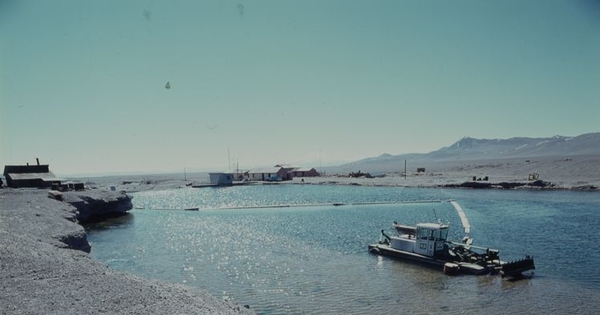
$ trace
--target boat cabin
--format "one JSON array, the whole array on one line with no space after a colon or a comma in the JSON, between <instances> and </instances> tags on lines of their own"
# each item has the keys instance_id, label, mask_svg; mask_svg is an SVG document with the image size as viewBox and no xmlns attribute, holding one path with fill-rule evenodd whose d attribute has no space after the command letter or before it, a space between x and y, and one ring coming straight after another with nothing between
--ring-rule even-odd
<instances>
[{"instance_id":1,"label":"boat cabin","mask_svg":"<svg viewBox=\"0 0 600 315\"><path fill-rule=\"evenodd\" d=\"M398 250L410 252L431 257L436 257L444 254L444 247L448 234L448 225L435 223L420 223L415 227L417 228L397 225L395 226L400 236L391 238L391 247Z\"/></svg>"}]
</instances>

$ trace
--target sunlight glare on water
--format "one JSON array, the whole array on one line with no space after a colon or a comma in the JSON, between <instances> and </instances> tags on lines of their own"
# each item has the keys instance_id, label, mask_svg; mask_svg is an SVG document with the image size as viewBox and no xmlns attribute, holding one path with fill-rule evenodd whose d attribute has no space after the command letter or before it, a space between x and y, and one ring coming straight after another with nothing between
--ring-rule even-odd
<instances>
[{"instance_id":1,"label":"sunlight glare on water","mask_svg":"<svg viewBox=\"0 0 600 315\"><path fill-rule=\"evenodd\" d=\"M574 266L563 251L565 244L557 231L577 224L584 228L598 221L599 215L593 211L600 203L596 195L562 192L546 193L410 189L374 187L290 186L235 187L226 189L188 189L134 194L134 205L147 208L133 211L129 216L88 228L93 256L113 268L125 270L149 277L204 288L214 295L249 305L260 314L312 314L335 313L360 314L395 314L399 312L456 314L488 312L493 314L510 313L589 313L600 301L600 284L594 275L600 258L574 243L569 255L590 259L588 263ZM378 241L380 229L388 229L394 220L410 225L440 219L451 223L450 238L457 239L463 236L459 217L449 203L363 204L373 202L397 202L423 199L432 200L457 198L471 222L475 244L500 249L500 256L506 260L521 258L526 254L535 254L537 267L534 278L511 283L496 276L446 276L441 271L369 254L366 245ZM222 209L236 207L321 204L323 205L271 208ZM201 211L152 210L147 209L180 209L191 206L201 207ZM599 239L597 234L580 243L585 246ZM578 200L575 207L563 200ZM332 206L339 201L346 206ZM583 237L571 234L572 240Z\"/></svg>"}]
</instances>

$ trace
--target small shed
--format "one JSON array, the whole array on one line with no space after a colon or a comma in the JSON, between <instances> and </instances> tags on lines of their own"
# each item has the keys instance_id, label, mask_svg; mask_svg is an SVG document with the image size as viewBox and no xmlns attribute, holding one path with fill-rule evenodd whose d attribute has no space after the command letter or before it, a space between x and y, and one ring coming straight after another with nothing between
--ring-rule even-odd
<instances>
[{"instance_id":1,"label":"small shed","mask_svg":"<svg viewBox=\"0 0 600 315\"><path fill-rule=\"evenodd\" d=\"M81 190L85 190L85 186L84 183L78 182L69 182L63 185L66 189L71 190L75 190L79 191Z\"/></svg>"},{"instance_id":2,"label":"small shed","mask_svg":"<svg viewBox=\"0 0 600 315\"><path fill-rule=\"evenodd\" d=\"M274 181L289 180L294 177L289 173L282 167L269 167L271 168L256 169L248 172L248 177L250 181Z\"/></svg>"},{"instance_id":3,"label":"small shed","mask_svg":"<svg viewBox=\"0 0 600 315\"><path fill-rule=\"evenodd\" d=\"M49 169L49 165L40 165L38 160L38 165L5 165L4 174L7 186L13 188L23 188L27 187L38 188L49 188L53 186L60 186L62 180L56 177Z\"/></svg>"},{"instance_id":4,"label":"small shed","mask_svg":"<svg viewBox=\"0 0 600 315\"><path fill-rule=\"evenodd\" d=\"M293 177L313 177L318 176L320 175L318 171L314 168L298 168L291 171Z\"/></svg>"},{"instance_id":5,"label":"small shed","mask_svg":"<svg viewBox=\"0 0 600 315\"><path fill-rule=\"evenodd\" d=\"M286 174L284 178L283 176L283 180L292 180L293 178L293 170L300 168L297 166L286 164L278 164L274 166L283 168Z\"/></svg>"},{"instance_id":6,"label":"small shed","mask_svg":"<svg viewBox=\"0 0 600 315\"><path fill-rule=\"evenodd\" d=\"M209 173L210 181L211 185L224 186L229 186L233 184L233 174L229 173Z\"/></svg>"}]
</instances>

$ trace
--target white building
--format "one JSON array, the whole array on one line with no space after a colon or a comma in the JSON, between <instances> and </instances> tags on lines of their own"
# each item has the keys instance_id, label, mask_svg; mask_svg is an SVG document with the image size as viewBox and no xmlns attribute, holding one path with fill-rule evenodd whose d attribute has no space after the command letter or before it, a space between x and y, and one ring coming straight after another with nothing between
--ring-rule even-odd
<instances>
[{"instance_id":1,"label":"white building","mask_svg":"<svg viewBox=\"0 0 600 315\"><path fill-rule=\"evenodd\" d=\"M224 186L228 186L232 185L233 180L233 176L232 174L224 173L209 173L210 181L211 185Z\"/></svg>"}]
</instances>

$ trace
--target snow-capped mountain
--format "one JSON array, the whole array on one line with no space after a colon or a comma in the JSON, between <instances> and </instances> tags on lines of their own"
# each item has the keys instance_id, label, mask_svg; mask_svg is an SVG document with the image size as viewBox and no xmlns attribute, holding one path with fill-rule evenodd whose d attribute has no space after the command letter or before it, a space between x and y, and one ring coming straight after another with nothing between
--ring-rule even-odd
<instances>
[{"instance_id":1,"label":"snow-capped mountain","mask_svg":"<svg viewBox=\"0 0 600 315\"><path fill-rule=\"evenodd\" d=\"M405 160L418 161L444 161L479 160L513 158L526 158L555 156L600 155L600 132L579 135L574 137L562 136L556 136L545 138L538 138L518 137L506 139L480 139L465 137L457 141L451 145L429 153L423 154L418 153L397 155L384 154L380 156L368 158L338 166L339 169L385 170L391 165L397 169Z\"/></svg>"}]
</instances>

